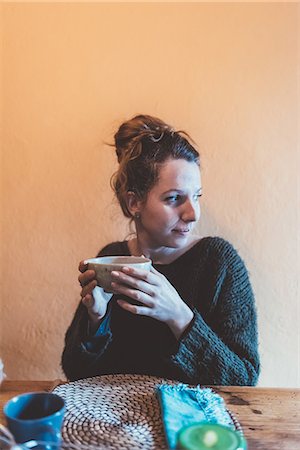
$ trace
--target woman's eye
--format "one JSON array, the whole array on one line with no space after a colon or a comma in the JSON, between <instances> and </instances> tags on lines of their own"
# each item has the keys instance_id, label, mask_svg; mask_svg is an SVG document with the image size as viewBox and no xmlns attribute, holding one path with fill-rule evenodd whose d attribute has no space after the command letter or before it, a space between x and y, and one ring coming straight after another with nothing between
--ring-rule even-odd
<instances>
[{"instance_id":1,"label":"woman's eye","mask_svg":"<svg viewBox=\"0 0 300 450\"><path fill-rule=\"evenodd\" d=\"M194 200L197 201L199 200L202 195L203 194L198 194L194 196Z\"/></svg>"},{"instance_id":2,"label":"woman's eye","mask_svg":"<svg viewBox=\"0 0 300 450\"><path fill-rule=\"evenodd\" d=\"M180 194L176 194L168 196L165 200L167 203L171 203L171 204L184 202L186 197ZM196 203L202 195L203 194L197 194L193 196L193 199Z\"/></svg>"},{"instance_id":3,"label":"woman's eye","mask_svg":"<svg viewBox=\"0 0 300 450\"><path fill-rule=\"evenodd\" d=\"M166 198L166 200L167 202L172 203L178 202L180 199L180 195L173 195Z\"/></svg>"}]
</instances>

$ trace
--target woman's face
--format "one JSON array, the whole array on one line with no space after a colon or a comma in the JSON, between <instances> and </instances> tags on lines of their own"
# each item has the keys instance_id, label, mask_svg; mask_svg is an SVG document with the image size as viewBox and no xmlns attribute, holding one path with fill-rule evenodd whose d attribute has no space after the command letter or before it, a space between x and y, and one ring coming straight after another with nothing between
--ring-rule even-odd
<instances>
[{"instance_id":1,"label":"woman's face","mask_svg":"<svg viewBox=\"0 0 300 450\"><path fill-rule=\"evenodd\" d=\"M187 161L183 159L169 159L160 167L158 180L148 194L146 201L139 205L140 219L137 225L137 231L138 237L151 247L164 247L179 248L184 246L188 241L195 223L200 219L200 209L199 198L201 195L201 179L199 167L196 163Z\"/></svg>"}]
</instances>

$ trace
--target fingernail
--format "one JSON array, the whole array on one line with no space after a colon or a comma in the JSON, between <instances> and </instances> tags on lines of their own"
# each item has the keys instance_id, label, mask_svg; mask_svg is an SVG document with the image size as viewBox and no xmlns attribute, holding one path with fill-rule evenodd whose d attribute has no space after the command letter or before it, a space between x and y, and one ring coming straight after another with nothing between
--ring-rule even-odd
<instances>
[{"instance_id":1,"label":"fingernail","mask_svg":"<svg viewBox=\"0 0 300 450\"><path fill-rule=\"evenodd\" d=\"M111 274L116 277L119 277L119 272L115 271L112 271Z\"/></svg>"}]
</instances>

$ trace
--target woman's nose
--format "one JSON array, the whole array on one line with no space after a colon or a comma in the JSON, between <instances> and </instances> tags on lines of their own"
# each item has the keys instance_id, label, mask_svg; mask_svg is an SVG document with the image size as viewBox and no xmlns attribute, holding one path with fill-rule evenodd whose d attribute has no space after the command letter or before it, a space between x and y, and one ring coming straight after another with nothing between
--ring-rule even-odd
<instances>
[{"instance_id":1,"label":"woman's nose","mask_svg":"<svg viewBox=\"0 0 300 450\"><path fill-rule=\"evenodd\" d=\"M183 221L188 222L194 222L198 220L200 215L200 206L198 202L197 203L189 201L187 201L183 206L182 216L181 216Z\"/></svg>"}]
</instances>

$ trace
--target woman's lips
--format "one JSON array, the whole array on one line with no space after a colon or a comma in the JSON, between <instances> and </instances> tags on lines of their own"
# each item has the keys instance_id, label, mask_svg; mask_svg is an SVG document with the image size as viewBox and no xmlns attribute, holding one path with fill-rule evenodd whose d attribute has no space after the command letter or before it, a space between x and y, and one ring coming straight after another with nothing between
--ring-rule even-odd
<instances>
[{"instance_id":1,"label":"woman's lips","mask_svg":"<svg viewBox=\"0 0 300 450\"><path fill-rule=\"evenodd\" d=\"M173 232L184 235L185 234L186 234L191 230L187 229L174 229Z\"/></svg>"}]
</instances>

